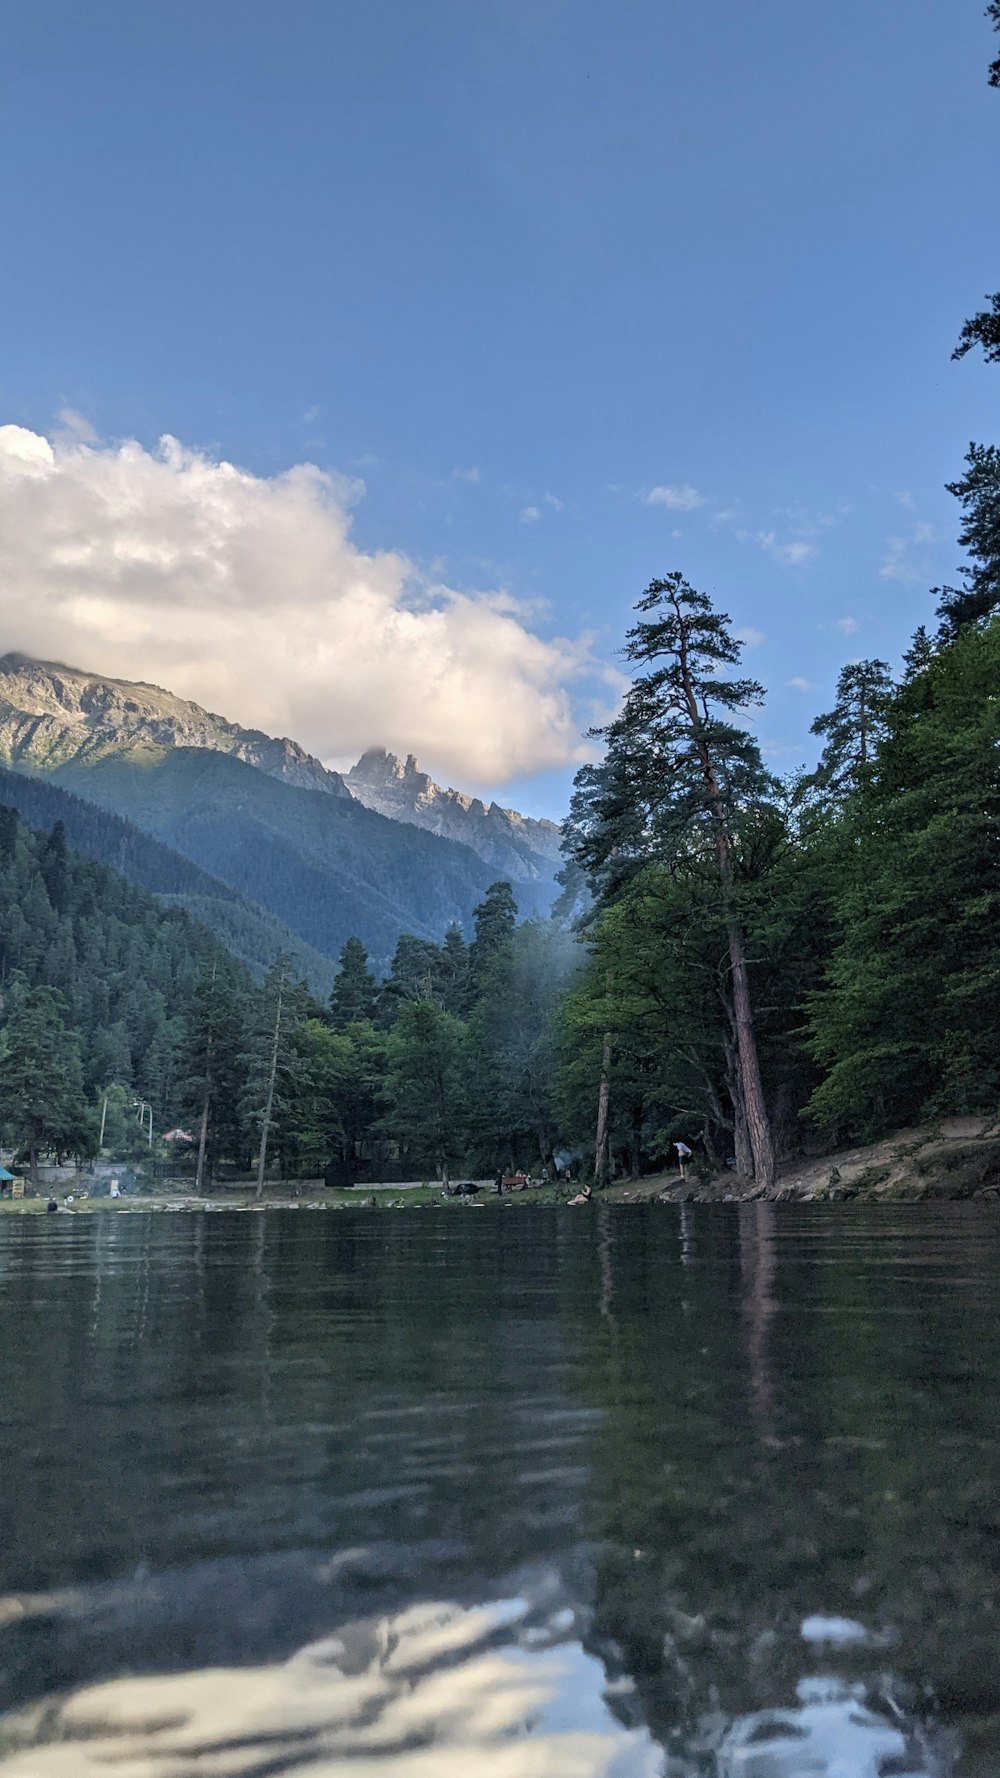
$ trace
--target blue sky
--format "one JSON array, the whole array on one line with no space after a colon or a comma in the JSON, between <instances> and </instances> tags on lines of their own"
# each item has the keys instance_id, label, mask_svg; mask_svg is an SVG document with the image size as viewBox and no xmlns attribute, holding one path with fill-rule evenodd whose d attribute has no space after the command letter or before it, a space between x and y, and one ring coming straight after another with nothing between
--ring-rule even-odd
<instances>
[{"instance_id":1,"label":"blue sky","mask_svg":"<svg viewBox=\"0 0 1000 1778\"><path fill-rule=\"evenodd\" d=\"M995 244L1000 99L985 84L994 43L978 0L493 0L142 0L6 0L0 94L4 259L0 421L42 433L69 407L104 441L132 437L151 450L162 433L267 478L305 460L363 481L351 535L362 551L400 551L428 577L467 593L505 589L541 638L593 632L592 660L614 660L634 601L650 578L679 567L751 634L746 663L769 687L760 733L778 770L810 756L808 729L845 659L878 653L894 661L958 561L955 504L945 492L971 438L991 440L995 394L986 368L948 358L962 321L1000 281ZM506 762L454 746L427 763L534 812L561 813L573 768L547 751ZM592 672L575 683L577 724L610 691ZM458 728L479 721L474 696ZM481 704L504 698L485 680Z\"/></svg>"}]
</instances>

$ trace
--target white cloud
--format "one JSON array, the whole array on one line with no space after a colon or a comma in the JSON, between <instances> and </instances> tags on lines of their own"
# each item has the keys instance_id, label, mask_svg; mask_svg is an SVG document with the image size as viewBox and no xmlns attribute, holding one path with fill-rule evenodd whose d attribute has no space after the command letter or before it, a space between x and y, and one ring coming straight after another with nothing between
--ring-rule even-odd
<instances>
[{"instance_id":1,"label":"white cloud","mask_svg":"<svg viewBox=\"0 0 1000 1778\"><path fill-rule=\"evenodd\" d=\"M478 484L481 480L481 472L479 466L473 466L466 468L455 467L452 472L452 478L458 480L472 484Z\"/></svg>"},{"instance_id":2,"label":"white cloud","mask_svg":"<svg viewBox=\"0 0 1000 1778\"><path fill-rule=\"evenodd\" d=\"M705 504L705 497L695 488L688 483L682 486L662 485L655 486L645 492L642 496L644 503L650 505L661 505L672 510L693 510Z\"/></svg>"},{"instance_id":3,"label":"white cloud","mask_svg":"<svg viewBox=\"0 0 1000 1778\"><path fill-rule=\"evenodd\" d=\"M545 503L557 511L565 511L565 503L553 494L547 491L544 496Z\"/></svg>"},{"instance_id":4,"label":"white cloud","mask_svg":"<svg viewBox=\"0 0 1000 1778\"><path fill-rule=\"evenodd\" d=\"M777 561L787 566L802 566L817 553L816 545L800 540L781 542L773 530L754 533L753 540Z\"/></svg>"},{"instance_id":5,"label":"white cloud","mask_svg":"<svg viewBox=\"0 0 1000 1778\"><path fill-rule=\"evenodd\" d=\"M302 464L271 478L259 477L165 437L152 452L133 441L93 445L6 425L0 428L0 648L165 685L245 724L292 736L323 759L344 759L375 743L415 753L456 778L498 785L510 776L587 757L569 687L593 674L589 637L544 639L528 628L526 614L508 594L463 592L427 580L398 552L364 553L351 539L350 505L363 494L363 484Z\"/></svg>"},{"instance_id":6,"label":"white cloud","mask_svg":"<svg viewBox=\"0 0 1000 1778\"><path fill-rule=\"evenodd\" d=\"M908 558L908 543L906 539L895 537L889 539L886 556L879 570L879 577L884 580L906 584L918 583L925 578L920 571Z\"/></svg>"},{"instance_id":7,"label":"white cloud","mask_svg":"<svg viewBox=\"0 0 1000 1778\"><path fill-rule=\"evenodd\" d=\"M859 627L858 622L852 615L847 615L835 621L834 627L840 630L843 634L847 635L855 633Z\"/></svg>"},{"instance_id":8,"label":"white cloud","mask_svg":"<svg viewBox=\"0 0 1000 1778\"><path fill-rule=\"evenodd\" d=\"M534 505L527 505L521 509L520 516L521 523L527 524L534 523L540 520L541 516L540 509Z\"/></svg>"},{"instance_id":9,"label":"white cloud","mask_svg":"<svg viewBox=\"0 0 1000 1778\"><path fill-rule=\"evenodd\" d=\"M914 533L914 542L918 544L934 543L937 539L937 534L933 526L925 522L917 524Z\"/></svg>"},{"instance_id":10,"label":"white cloud","mask_svg":"<svg viewBox=\"0 0 1000 1778\"><path fill-rule=\"evenodd\" d=\"M787 687L803 691L807 691L812 689L811 682L800 676L795 676L786 681Z\"/></svg>"},{"instance_id":11,"label":"white cloud","mask_svg":"<svg viewBox=\"0 0 1000 1778\"><path fill-rule=\"evenodd\" d=\"M761 644L764 639L764 633L750 626L744 626L735 632L737 638L747 646L752 648Z\"/></svg>"}]
</instances>

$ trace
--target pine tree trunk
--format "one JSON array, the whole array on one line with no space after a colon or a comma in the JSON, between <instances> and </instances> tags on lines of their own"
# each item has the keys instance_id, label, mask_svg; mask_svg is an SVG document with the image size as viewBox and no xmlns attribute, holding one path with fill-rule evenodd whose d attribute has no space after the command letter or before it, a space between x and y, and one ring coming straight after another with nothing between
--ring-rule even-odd
<instances>
[{"instance_id":1,"label":"pine tree trunk","mask_svg":"<svg viewBox=\"0 0 1000 1778\"><path fill-rule=\"evenodd\" d=\"M210 1094L206 1092L200 1121L199 1142L196 1172L195 1187L196 1194L200 1194L203 1188L207 1140L207 1134Z\"/></svg>"},{"instance_id":2,"label":"pine tree trunk","mask_svg":"<svg viewBox=\"0 0 1000 1778\"><path fill-rule=\"evenodd\" d=\"M269 1077L261 1131L261 1138L257 1164L256 1195L258 1200L263 1196L264 1179L266 1167L267 1147L272 1115L279 1049L283 990L283 982L279 982Z\"/></svg>"},{"instance_id":3,"label":"pine tree trunk","mask_svg":"<svg viewBox=\"0 0 1000 1778\"><path fill-rule=\"evenodd\" d=\"M714 819L717 854L728 940L741 1093L757 1185L767 1190L773 1185L776 1171L773 1146L763 1092L754 1029L743 931L735 903L731 837L725 801L712 755L704 736L701 716L683 649L680 662L684 680L684 690L695 746Z\"/></svg>"},{"instance_id":4,"label":"pine tree trunk","mask_svg":"<svg viewBox=\"0 0 1000 1778\"><path fill-rule=\"evenodd\" d=\"M730 920L729 945L733 987L733 1001L744 1114L752 1153L755 1183L766 1190L774 1186L776 1171L773 1144L765 1102L754 1030L743 934L736 918Z\"/></svg>"},{"instance_id":5,"label":"pine tree trunk","mask_svg":"<svg viewBox=\"0 0 1000 1778\"><path fill-rule=\"evenodd\" d=\"M727 1008L734 1030L733 1040L725 1040L725 1047L728 1090L733 1109L733 1141L736 1177L743 1183L752 1183L754 1175L753 1159L744 1107L741 1075L735 1039L735 1021L732 1016L731 1008Z\"/></svg>"},{"instance_id":6,"label":"pine tree trunk","mask_svg":"<svg viewBox=\"0 0 1000 1778\"><path fill-rule=\"evenodd\" d=\"M603 1040L602 1064L599 1091L594 1170L595 1185L602 1188L608 1181L609 1078L611 1061L611 1038L607 1033Z\"/></svg>"}]
</instances>

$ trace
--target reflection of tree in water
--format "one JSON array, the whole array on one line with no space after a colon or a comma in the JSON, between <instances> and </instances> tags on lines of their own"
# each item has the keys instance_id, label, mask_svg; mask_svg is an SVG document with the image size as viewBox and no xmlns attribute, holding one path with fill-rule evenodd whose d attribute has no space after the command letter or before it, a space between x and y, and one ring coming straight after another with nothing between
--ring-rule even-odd
<instances>
[{"instance_id":1,"label":"reflection of tree in water","mask_svg":"<svg viewBox=\"0 0 1000 1778\"><path fill-rule=\"evenodd\" d=\"M599 1295L615 1312L578 1323L589 1330L586 1393L606 1414L593 1446L593 1479L585 1527L597 1545L593 1645L636 1683L636 1706L665 1745L676 1747L679 1729L689 1738L714 1708L727 1720L792 1702L803 1676L835 1668L844 1678L876 1682L887 1667L898 1677L899 1696L961 1725L969 1772L994 1766L1000 1739L1000 1666L996 1659L996 1611L1000 1609L1000 1504L992 1368L1000 1312L1000 1276L982 1257L982 1238L997 1239L991 1223L923 1212L924 1222L839 1213L836 1220L764 1206L698 1211L694 1264L684 1265L676 1212L660 1209L613 1216L600 1263ZM817 1611L863 1621L876 1642L837 1650L803 1643L801 1622Z\"/></svg>"}]
</instances>

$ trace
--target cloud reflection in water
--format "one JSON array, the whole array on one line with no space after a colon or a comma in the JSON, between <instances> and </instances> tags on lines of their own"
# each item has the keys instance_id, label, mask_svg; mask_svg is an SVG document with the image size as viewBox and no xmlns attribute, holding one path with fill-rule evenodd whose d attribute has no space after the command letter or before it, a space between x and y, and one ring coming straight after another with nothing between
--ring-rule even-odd
<instances>
[{"instance_id":1,"label":"cloud reflection in water","mask_svg":"<svg viewBox=\"0 0 1000 1778\"><path fill-rule=\"evenodd\" d=\"M114 1680L80 1690L58 1704L39 1705L7 1718L0 1740L7 1742L4 1778L189 1778L240 1778L301 1770L344 1778L390 1771L394 1778L628 1778L659 1778L664 1757L645 1731L628 1731L617 1722L604 1700L605 1671L575 1642L532 1652L497 1642L527 1609L510 1602L467 1611L448 1604L419 1605L394 1618L357 1623L279 1664Z\"/></svg>"}]
</instances>

